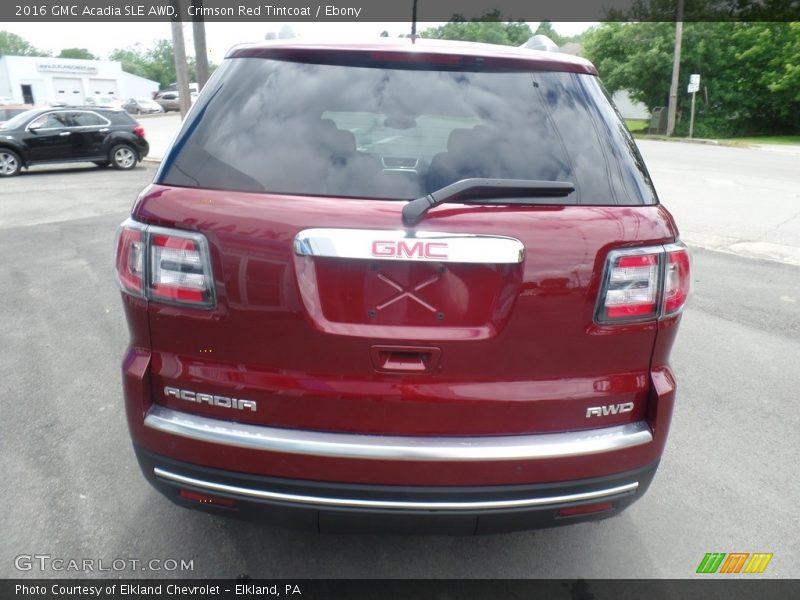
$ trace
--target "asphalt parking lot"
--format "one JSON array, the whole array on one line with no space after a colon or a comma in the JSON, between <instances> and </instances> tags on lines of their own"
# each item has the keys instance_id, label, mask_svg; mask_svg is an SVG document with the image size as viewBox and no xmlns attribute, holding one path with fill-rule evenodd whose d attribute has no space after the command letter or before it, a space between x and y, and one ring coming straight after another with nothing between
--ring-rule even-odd
<instances>
[{"instance_id":1,"label":"asphalt parking lot","mask_svg":"<svg viewBox=\"0 0 800 600\"><path fill-rule=\"evenodd\" d=\"M110 573L19 570L17 556L40 554L68 559L192 561L192 570L152 572L129 566L111 575L127 577L254 577L585 578L691 577L706 552L774 552L765 577L796 577L800 559L800 478L796 477L800 448L797 377L800 362L800 266L693 248L693 293L672 358L679 382L679 398L667 450L654 483L645 497L621 516L604 522L525 533L479 537L314 535L213 517L173 506L144 483L131 449L122 407L119 362L128 338L113 271L113 237L138 193L152 178L156 167L146 163L128 173L88 166L39 169L0 183L0 320L2 401L0 405L0 469L6 485L0 486L0 577L106 576ZM658 183L660 164L650 164Z\"/></svg>"}]
</instances>

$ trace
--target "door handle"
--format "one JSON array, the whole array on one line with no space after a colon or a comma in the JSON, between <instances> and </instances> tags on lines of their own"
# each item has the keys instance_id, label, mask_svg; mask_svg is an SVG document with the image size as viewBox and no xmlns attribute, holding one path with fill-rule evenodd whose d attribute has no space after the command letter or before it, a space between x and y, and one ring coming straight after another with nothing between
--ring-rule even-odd
<instances>
[{"instance_id":1,"label":"door handle","mask_svg":"<svg viewBox=\"0 0 800 600\"><path fill-rule=\"evenodd\" d=\"M376 371L386 372L431 373L436 372L441 356L441 349L434 347L375 346L371 346L371 355L373 367Z\"/></svg>"},{"instance_id":2,"label":"door handle","mask_svg":"<svg viewBox=\"0 0 800 600\"><path fill-rule=\"evenodd\" d=\"M98 131L104 133L109 131L109 128L105 127L107 128L102 128Z\"/></svg>"},{"instance_id":3,"label":"door handle","mask_svg":"<svg viewBox=\"0 0 800 600\"><path fill-rule=\"evenodd\" d=\"M59 133L59 136L67 136L71 135L71 132L63 132Z\"/></svg>"}]
</instances>

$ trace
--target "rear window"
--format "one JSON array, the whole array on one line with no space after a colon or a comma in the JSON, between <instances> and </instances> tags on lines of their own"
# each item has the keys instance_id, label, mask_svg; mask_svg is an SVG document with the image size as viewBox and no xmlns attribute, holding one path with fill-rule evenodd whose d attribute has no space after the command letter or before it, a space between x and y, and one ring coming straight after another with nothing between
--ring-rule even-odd
<instances>
[{"instance_id":1,"label":"rear window","mask_svg":"<svg viewBox=\"0 0 800 600\"><path fill-rule=\"evenodd\" d=\"M103 111L98 113L110 120L113 125L124 126L128 126L135 123L134 119L126 112L121 110L117 110L113 111Z\"/></svg>"},{"instance_id":2,"label":"rear window","mask_svg":"<svg viewBox=\"0 0 800 600\"><path fill-rule=\"evenodd\" d=\"M227 59L212 79L162 167L159 182L168 185L257 192L402 200L420 197L461 179L477 177L572 182L577 191L564 199L546 199L547 204L650 204L657 201L636 147L595 77L573 73L430 70L314 64L258 58Z\"/></svg>"},{"instance_id":3,"label":"rear window","mask_svg":"<svg viewBox=\"0 0 800 600\"><path fill-rule=\"evenodd\" d=\"M72 113L72 119L75 126L83 127L104 125L108 122L98 114L91 112L81 111L79 112Z\"/></svg>"}]
</instances>

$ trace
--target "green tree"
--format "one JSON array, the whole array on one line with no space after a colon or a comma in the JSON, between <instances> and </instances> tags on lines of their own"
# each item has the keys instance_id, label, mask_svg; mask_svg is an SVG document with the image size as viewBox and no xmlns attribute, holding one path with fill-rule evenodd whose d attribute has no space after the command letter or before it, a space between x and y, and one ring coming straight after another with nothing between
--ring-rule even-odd
<instances>
[{"instance_id":1,"label":"green tree","mask_svg":"<svg viewBox=\"0 0 800 600\"><path fill-rule=\"evenodd\" d=\"M427 38L478 42L517 46L522 45L531 37L532 33L529 25L523 21L502 22L499 11L495 10L484 15L478 19L466 20L457 14L450 22L438 27L425 29L420 33L420 37Z\"/></svg>"},{"instance_id":2,"label":"green tree","mask_svg":"<svg viewBox=\"0 0 800 600\"><path fill-rule=\"evenodd\" d=\"M36 48L26 40L18 35L7 31L0 31L0 56L4 55L19 56L39 56L41 57L50 56L50 53L40 50Z\"/></svg>"},{"instance_id":3,"label":"green tree","mask_svg":"<svg viewBox=\"0 0 800 600\"><path fill-rule=\"evenodd\" d=\"M785 58L784 62L773 61L773 69L774 78L768 85L771 92L778 92L787 93L795 102L800 102L800 22L788 22L788 32L781 44L779 55ZM797 114L792 117L797 120Z\"/></svg>"},{"instance_id":4,"label":"green tree","mask_svg":"<svg viewBox=\"0 0 800 600\"><path fill-rule=\"evenodd\" d=\"M145 77L152 80L158 81L161 87L167 86L177 81L174 53L174 48L172 42L168 40L163 39L157 41L154 47L147 51L145 55L146 60L145 65L146 73ZM191 82L196 80L190 70L189 78Z\"/></svg>"},{"instance_id":5,"label":"green tree","mask_svg":"<svg viewBox=\"0 0 800 600\"><path fill-rule=\"evenodd\" d=\"M791 22L800 20L800 4L795 0L684 0L683 13L683 22ZM606 12L606 21L653 22L657 21L668 22L676 19L677 0L633 0L625 10L611 9Z\"/></svg>"},{"instance_id":6,"label":"green tree","mask_svg":"<svg viewBox=\"0 0 800 600\"><path fill-rule=\"evenodd\" d=\"M669 92L674 42L674 24L665 22L627 23L614 22L603 24L587 32L583 37L584 55L595 64L606 86L612 93L621 89L629 90L633 99L643 103L650 109L665 105Z\"/></svg>"},{"instance_id":7,"label":"green tree","mask_svg":"<svg viewBox=\"0 0 800 600\"><path fill-rule=\"evenodd\" d=\"M61 50L57 57L58 58L82 59L89 60L99 60L99 58L93 54L87 49L83 48L67 48Z\"/></svg>"},{"instance_id":8,"label":"green tree","mask_svg":"<svg viewBox=\"0 0 800 600\"><path fill-rule=\"evenodd\" d=\"M157 41L153 48L145 49L139 44L123 49L116 49L110 54L109 59L121 62L124 71L158 82L162 89L176 82L177 78L175 64L173 42L163 39ZM195 61L193 57L187 57L189 79L192 83L197 79ZM217 65L209 63L209 72L213 73Z\"/></svg>"},{"instance_id":9,"label":"green tree","mask_svg":"<svg viewBox=\"0 0 800 600\"><path fill-rule=\"evenodd\" d=\"M109 54L109 59L120 62L124 71L136 75L143 77L147 77L147 71L146 67L147 59L140 43L125 49L116 49Z\"/></svg>"},{"instance_id":10,"label":"green tree","mask_svg":"<svg viewBox=\"0 0 800 600\"><path fill-rule=\"evenodd\" d=\"M690 100L685 87L691 73L701 74L701 90L697 98L696 132L698 136L718 136L766 133L796 133L800 128L800 92L800 27L797 23L779 22L693 22L684 24L680 72L679 107L685 114ZM674 24L667 22L605 23L584 35L584 53L596 65L609 91L625 89L651 109L657 106L666 106L671 78L674 40ZM679 133L688 129L688 119L683 118L678 127Z\"/></svg>"}]
</instances>

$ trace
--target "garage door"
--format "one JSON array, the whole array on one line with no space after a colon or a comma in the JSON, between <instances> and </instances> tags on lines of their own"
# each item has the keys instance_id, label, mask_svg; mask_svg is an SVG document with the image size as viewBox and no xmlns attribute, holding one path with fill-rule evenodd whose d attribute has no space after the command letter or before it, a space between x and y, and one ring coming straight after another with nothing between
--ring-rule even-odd
<instances>
[{"instance_id":1,"label":"garage door","mask_svg":"<svg viewBox=\"0 0 800 600\"><path fill-rule=\"evenodd\" d=\"M61 78L55 77L53 81L55 92L55 99L71 105L80 105L84 103L84 98L82 82L80 78Z\"/></svg>"},{"instance_id":2,"label":"garage door","mask_svg":"<svg viewBox=\"0 0 800 600\"><path fill-rule=\"evenodd\" d=\"M116 98L118 97L117 81L113 79L89 79L90 95L94 96L98 96Z\"/></svg>"}]
</instances>

